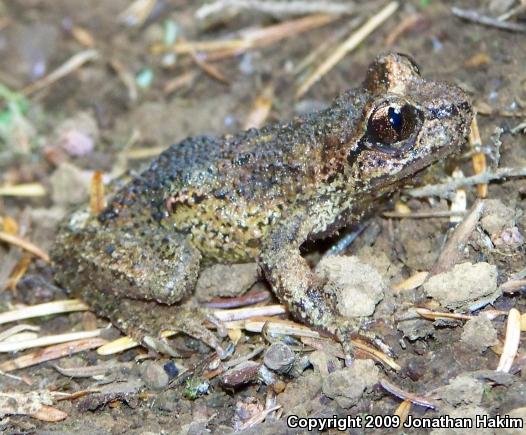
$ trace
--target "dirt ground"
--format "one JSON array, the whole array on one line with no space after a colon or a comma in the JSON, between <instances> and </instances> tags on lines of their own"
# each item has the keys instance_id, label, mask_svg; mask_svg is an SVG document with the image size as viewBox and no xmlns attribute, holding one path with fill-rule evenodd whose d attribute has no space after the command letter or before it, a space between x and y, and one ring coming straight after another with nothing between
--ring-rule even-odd
<instances>
[{"instance_id":1,"label":"dirt ground","mask_svg":"<svg viewBox=\"0 0 526 435\"><path fill-rule=\"evenodd\" d=\"M258 40L252 46L183 50L185 42L239 39L250 29L291 22L318 12L270 14L253 7L235 13L224 9L201 18L203 2L159 0L155 1L0 0L0 230L28 241L49 253L59 220L89 199L94 171L100 171L109 192L122 174L139 172L160 150L191 135L233 133L246 127L248 118L261 118L267 123L324 108L343 90L360 86L368 64L379 54L391 50L409 54L418 62L425 78L453 82L470 94L476 108L481 144L466 145L459 154L432 167L412 179L412 186L434 185L480 173L474 164L484 160L488 171L499 174L499 168L515 168L515 175L526 168L526 10L518 0L406 1L355 48L299 97L298 88L341 42L386 6L387 2L316 2L274 1L269 3L340 5L338 16L307 29ZM350 433L400 433L403 429L387 428L397 416L426 417L512 416L526 419L526 355L523 342L514 353L512 325L526 309L523 293L526 288L526 180L521 176L500 177L488 183L486 199L479 201L484 188L469 184L442 196L435 194L415 198L407 188L381 204L343 256L324 261L318 266L349 291L353 302L345 304L351 312L360 300L371 309L368 325L393 352L377 346L378 358L358 349L353 366L344 368L340 347L327 339L232 329L227 339L235 343L231 357L221 362L206 346L183 335L173 341L188 357L174 360L137 347L113 355L99 356L94 345L74 355L66 346L63 357L24 368L12 368L11 361L28 353L34 358L46 353L42 348L0 352L0 430L4 433L229 433L242 430L249 433L302 433L306 430L287 427L287 416L313 417L384 416L369 428L354 428ZM24 306L68 299L67 292L53 281L53 267L39 255L32 255L4 238L0 239L0 314ZM0 324L0 348L10 341L1 334L18 323L38 326L41 330L16 336L14 340L104 328L98 343L120 337L119 332L87 310ZM229 279L246 282L259 306L277 304L263 279L253 285L254 267L209 277L208 287L227 291ZM495 18L520 7L506 22L513 28L502 29L459 18L451 10L456 7ZM308 247L306 254L314 265L337 238ZM422 429L404 428L405 433L467 433L465 429ZM416 308L460 315L451 317L425 317ZM222 294L213 301L240 303L240 296ZM512 365L501 362L502 349L512 348ZM523 433L485 427L477 433ZM439 214L458 209L457 219ZM205 304L207 291L196 298Z\"/></svg>"}]
</instances>

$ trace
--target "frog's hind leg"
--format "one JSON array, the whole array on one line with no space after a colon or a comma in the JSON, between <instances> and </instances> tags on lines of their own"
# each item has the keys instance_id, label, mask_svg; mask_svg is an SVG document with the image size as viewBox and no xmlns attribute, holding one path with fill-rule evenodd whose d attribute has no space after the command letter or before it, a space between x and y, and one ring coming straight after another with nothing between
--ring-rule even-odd
<instances>
[{"instance_id":1,"label":"frog's hind leg","mask_svg":"<svg viewBox=\"0 0 526 435\"><path fill-rule=\"evenodd\" d=\"M225 355L219 339L204 326L210 314L204 310L173 305L179 302L193 290L199 273L201 255L182 234L171 232L159 226L143 226L138 230L132 227L120 227L99 225L97 221L91 220L79 231L65 228L61 232L52 253L57 280L65 285L74 295L82 298L100 315L109 319L117 327L136 340L155 350L173 355L177 354L160 335L163 330L170 330L186 333L202 341L216 350L221 357Z\"/></svg>"}]
</instances>

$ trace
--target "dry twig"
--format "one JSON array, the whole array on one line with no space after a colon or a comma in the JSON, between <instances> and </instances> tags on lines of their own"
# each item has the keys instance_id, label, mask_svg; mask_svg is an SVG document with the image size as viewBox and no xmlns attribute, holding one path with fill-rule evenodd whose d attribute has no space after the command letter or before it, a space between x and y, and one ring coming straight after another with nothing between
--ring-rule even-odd
<instances>
[{"instance_id":1,"label":"dry twig","mask_svg":"<svg viewBox=\"0 0 526 435\"><path fill-rule=\"evenodd\" d=\"M500 29L509 31L520 32L526 33L526 26L518 23L514 22L501 21L500 19L486 16L480 14L474 10L467 10L454 7L451 10L454 15L460 18L479 24Z\"/></svg>"},{"instance_id":2,"label":"dry twig","mask_svg":"<svg viewBox=\"0 0 526 435\"><path fill-rule=\"evenodd\" d=\"M102 330L98 329L99 330L75 332L40 337L27 340L18 341L9 342L11 341L0 343L0 353L13 352L24 350L32 348L58 344L92 338L99 337Z\"/></svg>"},{"instance_id":3,"label":"dry twig","mask_svg":"<svg viewBox=\"0 0 526 435\"><path fill-rule=\"evenodd\" d=\"M521 323L521 317L520 313L517 309L513 308L509 311L506 332L506 336L504 344L503 351L496 371L509 372L517 353L520 341Z\"/></svg>"},{"instance_id":4,"label":"dry twig","mask_svg":"<svg viewBox=\"0 0 526 435\"><path fill-rule=\"evenodd\" d=\"M81 301L76 299L68 300L57 301L30 306L25 307L5 312L0 314L0 324L31 318L77 311L83 311L88 310L87 305Z\"/></svg>"},{"instance_id":5,"label":"dry twig","mask_svg":"<svg viewBox=\"0 0 526 435\"><path fill-rule=\"evenodd\" d=\"M0 363L0 371L7 372L39 364L43 362L68 356L83 351L99 347L106 343L106 340L99 337L87 339L55 345L26 354L17 358Z\"/></svg>"},{"instance_id":6,"label":"dry twig","mask_svg":"<svg viewBox=\"0 0 526 435\"><path fill-rule=\"evenodd\" d=\"M257 29L247 29L240 31L237 39L202 41L186 41L178 40L174 45L168 46L161 44L154 45L152 48L153 53L157 54L167 52L173 52L177 54L205 53L207 60L214 60L221 59L238 55L252 48L263 47L274 44L282 40L325 25L335 20L335 17L327 14L316 14Z\"/></svg>"},{"instance_id":7,"label":"dry twig","mask_svg":"<svg viewBox=\"0 0 526 435\"><path fill-rule=\"evenodd\" d=\"M465 320L469 320L477 316L466 315L460 313L440 312L434 311L424 308L415 308L415 311L421 316L426 319L434 321L438 319L444 319Z\"/></svg>"},{"instance_id":8,"label":"dry twig","mask_svg":"<svg viewBox=\"0 0 526 435\"><path fill-rule=\"evenodd\" d=\"M429 273L429 277L447 271L457 263L460 256L467 241L471 235L482 214L484 207L484 200L477 200L466 217L455 229L453 234L446 244L436 262Z\"/></svg>"},{"instance_id":9,"label":"dry twig","mask_svg":"<svg viewBox=\"0 0 526 435\"><path fill-rule=\"evenodd\" d=\"M453 211L445 210L447 211L440 210L438 211L412 212L408 214L407 213L393 212L384 212L382 215L387 218L412 219L417 219L440 218L448 218L454 216L464 216L466 212L460 211Z\"/></svg>"},{"instance_id":10,"label":"dry twig","mask_svg":"<svg viewBox=\"0 0 526 435\"><path fill-rule=\"evenodd\" d=\"M243 128L247 130L251 128L261 128L265 123L272 107L274 89L272 85L267 85L262 91L256 98L253 103L252 107L246 118Z\"/></svg>"},{"instance_id":11,"label":"dry twig","mask_svg":"<svg viewBox=\"0 0 526 435\"><path fill-rule=\"evenodd\" d=\"M0 242L5 242L19 247L35 255L40 258L46 262L50 262L50 256L40 248L32 243L16 235L10 234L0 230Z\"/></svg>"},{"instance_id":12,"label":"dry twig","mask_svg":"<svg viewBox=\"0 0 526 435\"><path fill-rule=\"evenodd\" d=\"M385 45L388 47L392 47L400 36L412 29L416 26L421 23L425 20L425 16L421 14L416 13L408 16L403 19L389 34L385 39Z\"/></svg>"},{"instance_id":13,"label":"dry twig","mask_svg":"<svg viewBox=\"0 0 526 435\"><path fill-rule=\"evenodd\" d=\"M479 184L485 184L495 180L501 180L516 177L526 177L526 167L520 167L518 168L500 168L493 172L485 172L479 175L452 180L448 182L434 185L429 185L418 188L407 189L403 192L412 197L419 198L423 197L436 196L448 199L453 191L463 186L471 186Z\"/></svg>"},{"instance_id":14,"label":"dry twig","mask_svg":"<svg viewBox=\"0 0 526 435\"><path fill-rule=\"evenodd\" d=\"M0 186L0 196L7 196L30 197L37 197L46 196L47 192L43 185L39 183L29 183L25 184L13 185Z\"/></svg>"},{"instance_id":15,"label":"dry twig","mask_svg":"<svg viewBox=\"0 0 526 435\"><path fill-rule=\"evenodd\" d=\"M250 307L226 310L215 310L213 313L215 317L224 322L230 322L239 320L248 319L258 316L270 316L283 314L287 313L285 305L265 305L267 306L256 307Z\"/></svg>"},{"instance_id":16,"label":"dry twig","mask_svg":"<svg viewBox=\"0 0 526 435\"><path fill-rule=\"evenodd\" d=\"M218 67L203 60L200 56L195 53L190 53L192 58L197 66L201 69L208 75L212 78L224 84L229 84L229 81L221 71Z\"/></svg>"},{"instance_id":17,"label":"dry twig","mask_svg":"<svg viewBox=\"0 0 526 435\"><path fill-rule=\"evenodd\" d=\"M89 205L90 207L90 211L93 215L97 215L104 209L105 205L104 188L103 179L103 175L101 171L94 171L91 179L90 192L90 201Z\"/></svg>"},{"instance_id":18,"label":"dry twig","mask_svg":"<svg viewBox=\"0 0 526 435\"><path fill-rule=\"evenodd\" d=\"M416 273L405 280L393 286L393 290L398 291L396 292L411 290L416 288L423 284L427 278L429 272L423 271Z\"/></svg>"},{"instance_id":19,"label":"dry twig","mask_svg":"<svg viewBox=\"0 0 526 435\"><path fill-rule=\"evenodd\" d=\"M279 17L298 15L304 15L316 13L323 13L333 15L351 14L355 9L355 3L341 3L324 0L318 1L307 1L303 0L281 1L249 0L216 0L215 2L203 5L194 13L197 19L204 20L214 15L222 14L227 9L229 14L240 12L248 9L251 13L258 12L264 13Z\"/></svg>"},{"instance_id":20,"label":"dry twig","mask_svg":"<svg viewBox=\"0 0 526 435\"><path fill-rule=\"evenodd\" d=\"M476 115L472 120L469 138L469 143L471 147L475 152L472 156L472 165L476 176L487 171L486 155L480 151L482 144ZM488 186L487 184L480 184L476 186L479 199L480 198L484 198L487 196Z\"/></svg>"},{"instance_id":21,"label":"dry twig","mask_svg":"<svg viewBox=\"0 0 526 435\"><path fill-rule=\"evenodd\" d=\"M86 63L96 59L100 56L97 50L91 49L87 49L74 55L63 64L43 78L36 81L24 88L21 92L23 95L27 96L48 86L70 74Z\"/></svg>"},{"instance_id":22,"label":"dry twig","mask_svg":"<svg viewBox=\"0 0 526 435\"><path fill-rule=\"evenodd\" d=\"M433 409L437 409L437 405L433 402L427 399L405 391L385 379L380 380L380 384L385 390L394 395L404 400L408 400L412 403L425 407Z\"/></svg>"},{"instance_id":23,"label":"dry twig","mask_svg":"<svg viewBox=\"0 0 526 435\"><path fill-rule=\"evenodd\" d=\"M311 87L315 83L336 65L346 55L353 50L368 36L386 20L398 9L399 3L395 1L389 3L355 32L354 32L341 44L335 49L327 59L323 62L301 83L296 92L296 98L303 96Z\"/></svg>"},{"instance_id":24,"label":"dry twig","mask_svg":"<svg viewBox=\"0 0 526 435\"><path fill-rule=\"evenodd\" d=\"M410 400L406 399L399 405L394 414L400 417L400 426L404 426L403 425L407 419L408 416L411 409L412 404Z\"/></svg>"},{"instance_id":25,"label":"dry twig","mask_svg":"<svg viewBox=\"0 0 526 435\"><path fill-rule=\"evenodd\" d=\"M1 342L16 334L18 334L21 332L29 331L36 332L40 330L40 328L41 327L27 324L19 324L5 330L1 332L0 333L0 342Z\"/></svg>"},{"instance_id":26,"label":"dry twig","mask_svg":"<svg viewBox=\"0 0 526 435\"><path fill-rule=\"evenodd\" d=\"M118 77L122 82L127 89L128 97L131 102L135 102L138 98L138 92L137 85L135 79L133 75L125 65L125 64L116 58L112 58L109 62L109 64L116 73Z\"/></svg>"}]
</instances>

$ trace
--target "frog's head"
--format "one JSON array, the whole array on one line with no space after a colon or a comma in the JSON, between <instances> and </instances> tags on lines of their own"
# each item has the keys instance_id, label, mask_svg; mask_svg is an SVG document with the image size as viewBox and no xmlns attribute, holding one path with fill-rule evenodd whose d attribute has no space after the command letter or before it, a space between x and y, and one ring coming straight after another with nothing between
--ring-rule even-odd
<instances>
[{"instance_id":1,"label":"frog's head","mask_svg":"<svg viewBox=\"0 0 526 435\"><path fill-rule=\"evenodd\" d=\"M352 178L361 181L360 188L366 191L384 191L394 184L408 177L432 163L459 149L468 136L472 114L472 109L467 95L459 88L450 84L425 80L421 77L418 66L408 56L392 53L379 58L370 65L364 85L371 95L370 102L366 106L362 117L363 121L355 133L354 148L348 153L348 161Z\"/></svg>"}]
</instances>

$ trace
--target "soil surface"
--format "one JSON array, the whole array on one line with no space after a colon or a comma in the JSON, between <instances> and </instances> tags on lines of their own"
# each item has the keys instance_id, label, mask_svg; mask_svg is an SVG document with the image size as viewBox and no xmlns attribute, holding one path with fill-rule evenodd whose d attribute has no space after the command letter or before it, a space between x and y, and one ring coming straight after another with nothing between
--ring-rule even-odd
<instances>
[{"instance_id":1,"label":"soil surface","mask_svg":"<svg viewBox=\"0 0 526 435\"><path fill-rule=\"evenodd\" d=\"M109 193L123 175L140 171L160 150L191 135L231 133L246 128L247 118L262 117L267 123L323 108L344 89L360 86L369 62L389 49L409 54L418 62L425 77L455 83L471 94L477 113L481 144L467 144L459 154L424 171L411 181L414 186L442 183L476 174L474 162L484 159L489 172L526 165L526 99L526 9L520 9L506 21L519 28L513 31L463 20L452 13L454 7L496 18L520 6L514 0L406 1L353 51L349 53L298 99L298 86L347 36L380 11L388 2L324 2L353 10L325 24L234 52L230 49L183 52L184 42L237 39L250 29L268 27L310 15L268 14L255 7L237 12L224 9L203 19L197 12L204 3L180 0L88 2L77 0L0 0L0 231L22 237L48 253L59 221L77 206L88 202L94 173L99 170ZM350 433L399 433L397 415L405 419L402 401L408 398L410 421L425 417L515 416L526 419L526 350L522 341L510 367L496 372L505 342L512 334L506 322L526 310L523 294L526 289L526 178L512 177L491 181L486 189L469 184L445 196L412 197L405 189L380 205L342 256L324 258L316 270L331 277L346 315L361 316L386 346L370 343L385 360L358 349L353 364L345 369L339 344L328 339L234 329L229 331L233 354L222 362L204 345L183 335L172 340L188 357L173 360L137 347L110 356L99 355L95 348L48 361L21 369L11 369L10 361L43 348L0 353L0 430L4 433L234 433L304 433L287 426L287 417L363 417L362 426ZM67 292L54 282L52 265L12 243L0 241L0 314L24 306L68 299ZM255 266L208 271L195 301L230 308L251 301L260 306L277 304ZM121 335L103 319L82 311L4 323L0 327L0 347L7 342L1 334L18 323L38 326L41 330L14 336L15 340L103 328L102 338L109 341ZM306 247L306 255L315 267L337 238ZM423 317L416 308L462 315L436 318ZM438 428L425 429L403 428L406 433L447 433ZM30 184L29 196L6 188ZM485 427L481 433L520 433ZM382 415L366 430L365 417ZM323 3L273 0L273 4ZM454 217L439 214L452 209L462 211ZM428 217L410 218L407 213L426 213ZM235 295L241 286L249 297ZM385 363L388 352L395 364Z\"/></svg>"}]
</instances>

